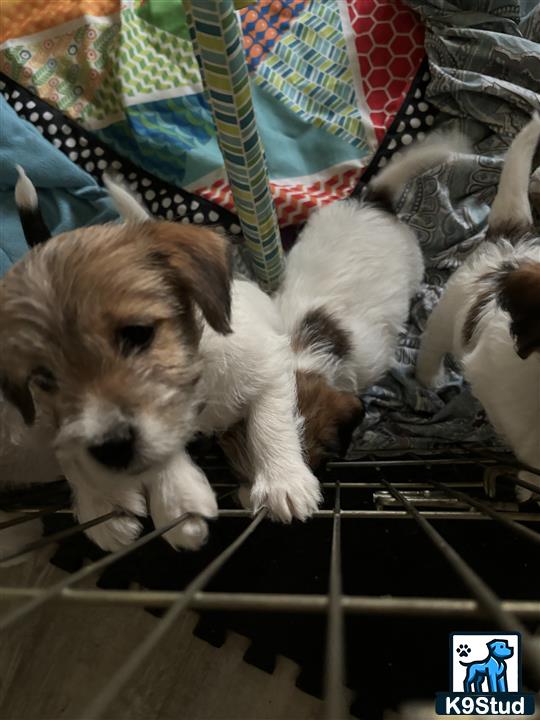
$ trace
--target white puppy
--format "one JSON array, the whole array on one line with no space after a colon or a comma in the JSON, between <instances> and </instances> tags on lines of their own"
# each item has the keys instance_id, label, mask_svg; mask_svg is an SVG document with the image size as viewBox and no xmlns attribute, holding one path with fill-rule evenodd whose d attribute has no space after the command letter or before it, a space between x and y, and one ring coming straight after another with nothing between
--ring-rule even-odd
<instances>
[{"instance_id":1,"label":"white puppy","mask_svg":"<svg viewBox=\"0 0 540 720\"><path fill-rule=\"evenodd\" d=\"M304 421L303 442L310 466L315 469L326 455L339 453L350 439L351 433L363 415L363 406L357 395L379 379L393 364L399 335L408 317L410 301L419 288L424 270L422 254L413 231L397 219L394 210L395 202L408 180L433 166L447 161L453 153L464 150L467 146L461 138L434 135L425 143L412 147L394 160L372 180L363 199L336 202L313 213L288 256L283 283L274 300L294 354L299 412ZM248 477L250 473L248 460L243 452L242 427L222 437L222 445L240 475Z\"/></svg>"},{"instance_id":2,"label":"white puppy","mask_svg":"<svg viewBox=\"0 0 540 720\"><path fill-rule=\"evenodd\" d=\"M370 183L363 199L335 203L313 213L290 253L283 285L275 299L292 343L297 371L299 406L306 423L306 438L310 455L323 453L325 443L331 451L347 422L343 423L345 398L349 396L349 413L356 422L359 418L358 405L355 412L350 400L382 377L394 363L399 333L403 331L409 312L410 300L418 290L424 273L423 257L415 233L395 216L395 203L409 180L434 166L448 161L453 153L464 151L467 147L462 138L434 135L424 143L413 146L391 161ZM319 414L320 397L325 397L327 423L324 432L313 418ZM333 438L328 436L328 426L333 422L337 429Z\"/></svg>"},{"instance_id":3,"label":"white puppy","mask_svg":"<svg viewBox=\"0 0 540 720\"><path fill-rule=\"evenodd\" d=\"M318 482L304 462L298 427L292 354L272 301L252 282L231 281L228 240L204 228L149 220L146 214L126 192L112 185L109 190L129 222L81 229L51 239L38 215L37 198L32 185L22 174L17 192L25 232L33 248L0 282L0 379L5 397L18 407L30 428L37 414L53 432L56 456L73 489L76 513L81 522L118 509L122 514L87 532L104 549L115 549L132 540L141 530L137 517L149 511L157 527L171 522L185 512L210 518L218 512L215 497L207 479L185 451L186 444L198 433L214 433L243 420L247 429L247 446L254 470L249 500L254 510L266 506L272 518L289 523L293 517L304 520L316 510L320 497ZM164 536L176 547L198 548L208 534L204 519L194 516Z\"/></svg>"},{"instance_id":4,"label":"white puppy","mask_svg":"<svg viewBox=\"0 0 540 720\"><path fill-rule=\"evenodd\" d=\"M532 160L540 135L540 118L536 114L515 138L507 154L496 197L491 208L487 239L452 276L439 303L429 318L418 359L417 378L425 385L436 383L444 354L451 353L460 360L465 378L470 384L473 392L483 405L493 426L508 441L519 461L540 469L540 237L533 230L528 191ZM540 476L522 471L519 477L540 486Z\"/></svg>"}]
</instances>

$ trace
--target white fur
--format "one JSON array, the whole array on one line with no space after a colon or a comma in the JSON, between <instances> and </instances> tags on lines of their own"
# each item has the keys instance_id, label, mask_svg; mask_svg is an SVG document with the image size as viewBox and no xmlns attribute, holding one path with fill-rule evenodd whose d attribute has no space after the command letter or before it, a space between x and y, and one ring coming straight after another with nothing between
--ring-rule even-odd
<instances>
[{"instance_id":1,"label":"white fur","mask_svg":"<svg viewBox=\"0 0 540 720\"><path fill-rule=\"evenodd\" d=\"M15 188L15 198L17 206L27 210L35 210L38 206L38 200L37 193L33 184L27 176L21 165L15 165L19 176Z\"/></svg>"},{"instance_id":2,"label":"white fur","mask_svg":"<svg viewBox=\"0 0 540 720\"><path fill-rule=\"evenodd\" d=\"M419 287L423 274L423 259L416 239L412 231L385 212L369 206L362 206L356 201L344 201L327 206L312 215L296 244L290 252L284 284L277 296L276 301L288 334L292 336L306 313L320 307L337 320L340 326L348 332L353 346L352 354L341 361L335 359L322 348L316 351L306 350L296 356L298 369L321 372L335 388L358 393L381 377L392 364L399 334L407 317L410 300Z\"/></svg>"},{"instance_id":3,"label":"white fur","mask_svg":"<svg viewBox=\"0 0 540 720\"><path fill-rule=\"evenodd\" d=\"M464 376L471 386L472 391L483 405L493 426L508 442L519 460L534 467L540 467L540 355L534 352L525 361L518 356L510 332L510 319L508 313L502 310L494 299L486 306L480 318L471 342L465 346L463 340L463 327L469 311L481 292L486 289L482 276L499 268L505 262L516 264L526 261L540 262L540 239L513 244L501 237L497 242L484 242L452 276L439 303L430 316L422 342L417 369L418 380L428 386L438 382L443 356L450 352L461 362ZM540 134L540 120L536 117L518 134L509 151L490 219L490 226L495 229L506 222L526 223L530 218L530 209L526 200L532 153ZM540 477L529 472L521 472L520 477L540 487Z\"/></svg>"},{"instance_id":4,"label":"white fur","mask_svg":"<svg viewBox=\"0 0 540 720\"><path fill-rule=\"evenodd\" d=\"M419 175L430 168L446 162L452 154L466 154L471 152L471 144L466 136L456 133L440 134L434 131L424 142L411 145L400 153L399 157L393 158L391 162L370 181L370 187L376 191L384 190L388 191L392 200L396 201L403 188L410 179Z\"/></svg>"},{"instance_id":5,"label":"white fur","mask_svg":"<svg viewBox=\"0 0 540 720\"><path fill-rule=\"evenodd\" d=\"M122 217L131 222L143 222L151 219L151 217L147 212L127 190L119 184L115 182L106 174L103 175L103 180L109 194L118 212Z\"/></svg>"},{"instance_id":6,"label":"white fur","mask_svg":"<svg viewBox=\"0 0 540 720\"><path fill-rule=\"evenodd\" d=\"M208 518L217 516L218 509L215 496L202 470L195 465L187 453L179 452L148 488L151 515L156 526L164 526L185 513L195 513ZM200 517L193 517L184 521L163 536L172 546L197 549L205 542L208 534L207 523Z\"/></svg>"},{"instance_id":7,"label":"white fur","mask_svg":"<svg viewBox=\"0 0 540 720\"><path fill-rule=\"evenodd\" d=\"M410 300L418 290L424 271L423 259L416 237L410 229L390 214L371 205L351 200L331 204L312 214L298 241L289 254L284 283L276 297L276 303L288 335L292 338L307 312L321 308L348 332L353 352L343 359L336 358L323 344L303 350L296 355L296 367L302 370L319 372L337 389L359 393L380 378L392 365L398 337L408 316ZM429 142L412 147L391 163L371 182L370 188L394 200L409 179L432 166L448 160L452 153L466 150L469 146L459 137L432 137Z\"/></svg>"},{"instance_id":8,"label":"white fur","mask_svg":"<svg viewBox=\"0 0 540 720\"><path fill-rule=\"evenodd\" d=\"M516 225L529 226L532 222L532 215L528 195L532 161L540 132L540 115L535 113L531 120L515 138L505 160L499 183L499 189L491 208L489 219L489 228L495 228L507 219L511 219Z\"/></svg>"},{"instance_id":9,"label":"white fur","mask_svg":"<svg viewBox=\"0 0 540 720\"><path fill-rule=\"evenodd\" d=\"M293 517L304 520L316 510L320 499L319 483L304 462L296 412L296 395L293 356L288 338L280 329L280 319L270 298L251 282L238 280L233 283L232 322L233 333L228 336L219 335L206 326L201 343L204 362L203 379L207 389L208 403L200 418L200 431L205 432L225 430L240 420L246 420L247 444L254 472L251 494L251 507L256 510L263 506L267 507L273 519L290 522Z\"/></svg>"}]
</instances>

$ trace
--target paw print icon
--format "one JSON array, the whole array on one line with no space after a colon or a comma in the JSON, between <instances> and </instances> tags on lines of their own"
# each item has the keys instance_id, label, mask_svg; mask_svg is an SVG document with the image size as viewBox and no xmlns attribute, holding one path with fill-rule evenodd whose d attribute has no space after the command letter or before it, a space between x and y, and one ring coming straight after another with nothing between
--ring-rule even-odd
<instances>
[{"instance_id":1,"label":"paw print icon","mask_svg":"<svg viewBox=\"0 0 540 720\"><path fill-rule=\"evenodd\" d=\"M457 654L458 653L459 657L468 657L471 652L471 648L466 644L460 644L456 649Z\"/></svg>"}]
</instances>

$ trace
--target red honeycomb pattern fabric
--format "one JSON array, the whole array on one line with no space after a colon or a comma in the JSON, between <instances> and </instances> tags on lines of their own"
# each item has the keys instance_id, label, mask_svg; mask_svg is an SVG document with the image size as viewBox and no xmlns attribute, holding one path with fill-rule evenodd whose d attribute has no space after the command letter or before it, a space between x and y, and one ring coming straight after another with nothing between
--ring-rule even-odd
<instances>
[{"instance_id":1,"label":"red honeycomb pattern fabric","mask_svg":"<svg viewBox=\"0 0 540 720\"><path fill-rule=\"evenodd\" d=\"M424 56L424 28L416 15L399 0L348 0L348 11L355 38L355 44L363 91L377 137L380 141L402 103Z\"/></svg>"}]
</instances>

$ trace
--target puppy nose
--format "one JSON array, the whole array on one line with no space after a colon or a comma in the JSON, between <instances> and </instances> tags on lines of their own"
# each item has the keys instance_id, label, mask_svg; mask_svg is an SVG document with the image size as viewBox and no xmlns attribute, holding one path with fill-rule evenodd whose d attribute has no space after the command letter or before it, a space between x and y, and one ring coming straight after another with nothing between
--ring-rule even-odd
<instances>
[{"instance_id":1,"label":"puppy nose","mask_svg":"<svg viewBox=\"0 0 540 720\"><path fill-rule=\"evenodd\" d=\"M129 425L117 427L112 434L108 435L104 441L100 444L89 446L88 451L93 458L106 467L119 470L127 468L133 459L135 448L135 433L133 428Z\"/></svg>"}]
</instances>

